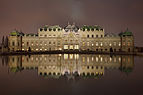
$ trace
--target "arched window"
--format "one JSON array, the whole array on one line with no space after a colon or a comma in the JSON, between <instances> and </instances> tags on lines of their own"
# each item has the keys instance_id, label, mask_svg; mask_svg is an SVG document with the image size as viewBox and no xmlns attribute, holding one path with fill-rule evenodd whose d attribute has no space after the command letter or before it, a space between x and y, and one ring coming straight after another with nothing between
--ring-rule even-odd
<instances>
[{"instance_id":1,"label":"arched window","mask_svg":"<svg viewBox=\"0 0 143 95\"><path fill-rule=\"evenodd\" d=\"M98 35L96 35L96 38L98 38Z\"/></svg>"},{"instance_id":2,"label":"arched window","mask_svg":"<svg viewBox=\"0 0 143 95\"><path fill-rule=\"evenodd\" d=\"M44 31L47 31L47 28L44 28Z\"/></svg>"},{"instance_id":3,"label":"arched window","mask_svg":"<svg viewBox=\"0 0 143 95\"><path fill-rule=\"evenodd\" d=\"M87 38L89 38L89 35L87 35Z\"/></svg>"},{"instance_id":4,"label":"arched window","mask_svg":"<svg viewBox=\"0 0 143 95\"><path fill-rule=\"evenodd\" d=\"M41 29L40 27L40 31L43 31L42 27Z\"/></svg>"},{"instance_id":5,"label":"arched window","mask_svg":"<svg viewBox=\"0 0 143 95\"><path fill-rule=\"evenodd\" d=\"M56 31L55 27L53 30L54 31Z\"/></svg>"},{"instance_id":6,"label":"arched window","mask_svg":"<svg viewBox=\"0 0 143 95\"><path fill-rule=\"evenodd\" d=\"M92 38L94 38L94 35L92 35Z\"/></svg>"}]
</instances>

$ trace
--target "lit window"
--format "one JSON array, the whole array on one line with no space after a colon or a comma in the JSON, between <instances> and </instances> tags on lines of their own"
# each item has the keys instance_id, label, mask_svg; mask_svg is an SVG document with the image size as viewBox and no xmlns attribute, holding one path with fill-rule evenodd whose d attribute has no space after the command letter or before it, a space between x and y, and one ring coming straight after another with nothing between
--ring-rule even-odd
<instances>
[{"instance_id":1,"label":"lit window","mask_svg":"<svg viewBox=\"0 0 143 95\"><path fill-rule=\"evenodd\" d=\"M92 57L92 62L94 59L94 57Z\"/></svg>"},{"instance_id":2,"label":"lit window","mask_svg":"<svg viewBox=\"0 0 143 95\"><path fill-rule=\"evenodd\" d=\"M73 45L70 45L70 49L73 49Z\"/></svg>"},{"instance_id":3,"label":"lit window","mask_svg":"<svg viewBox=\"0 0 143 95\"><path fill-rule=\"evenodd\" d=\"M103 46L103 43L101 41L101 46Z\"/></svg>"},{"instance_id":4,"label":"lit window","mask_svg":"<svg viewBox=\"0 0 143 95\"><path fill-rule=\"evenodd\" d=\"M68 49L68 45L64 45L64 49Z\"/></svg>"},{"instance_id":5,"label":"lit window","mask_svg":"<svg viewBox=\"0 0 143 95\"><path fill-rule=\"evenodd\" d=\"M91 45L94 46L94 44Z\"/></svg>"},{"instance_id":6,"label":"lit window","mask_svg":"<svg viewBox=\"0 0 143 95\"><path fill-rule=\"evenodd\" d=\"M64 59L68 59L68 54L64 54Z\"/></svg>"},{"instance_id":7,"label":"lit window","mask_svg":"<svg viewBox=\"0 0 143 95\"><path fill-rule=\"evenodd\" d=\"M121 43L119 41L119 46L121 46Z\"/></svg>"},{"instance_id":8,"label":"lit window","mask_svg":"<svg viewBox=\"0 0 143 95\"><path fill-rule=\"evenodd\" d=\"M62 48L59 48L59 50L62 50Z\"/></svg>"},{"instance_id":9,"label":"lit window","mask_svg":"<svg viewBox=\"0 0 143 95\"><path fill-rule=\"evenodd\" d=\"M100 57L102 63L103 59L101 56L101 59Z\"/></svg>"},{"instance_id":10,"label":"lit window","mask_svg":"<svg viewBox=\"0 0 143 95\"><path fill-rule=\"evenodd\" d=\"M73 54L70 54L70 59L73 59Z\"/></svg>"},{"instance_id":11,"label":"lit window","mask_svg":"<svg viewBox=\"0 0 143 95\"><path fill-rule=\"evenodd\" d=\"M96 42L96 46L98 46L98 42Z\"/></svg>"},{"instance_id":12,"label":"lit window","mask_svg":"<svg viewBox=\"0 0 143 95\"><path fill-rule=\"evenodd\" d=\"M22 46L24 46L24 42L22 42Z\"/></svg>"},{"instance_id":13,"label":"lit window","mask_svg":"<svg viewBox=\"0 0 143 95\"><path fill-rule=\"evenodd\" d=\"M79 54L75 54L75 59L79 59Z\"/></svg>"},{"instance_id":14,"label":"lit window","mask_svg":"<svg viewBox=\"0 0 143 95\"><path fill-rule=\"evenodd\" d=\"M109 45L110 46L112 46L111 42Z\"/></svg>"},{"instance_id":15,"label":"lit window","mask_svg":"<svg viewBox=\"0 0 143 95\"><path fill-rule=\"evenodd\" d=\"M75 49L79 49L79 45L75 45Z\"/></svg>"},{"instance_id":16,"label":"lit window","mask_svg":"<svg viewBox=\"0 0 143 95\"><path fill-rule=\"evenodd\" d=\"M87 42L87 46L89 46L89 42Z\"/></svg>"},{"instance_id":17,"label":"lit window","mask_svg":"<svg viewBox=\"0 0 143 95\"><path fill-rule=\"evenodd\" d=\"M87 62L89 62L89 57L87 57Z\"/></svg>"},{"instance_id":18,"label":"lit window","mask_svg":"<svg viewBox=\"0 0 143 95\"><path fill-rule=\"evenodd\" d=\"M84 45L82 46L85 46L85 42L81 43Z\"/></svg>"},{"instance_id":19,"label":"lit window","mask_svg":"<svg viewBox=\"0 0 143 95\"><path fill-rule=\"evenodd\" d=\"M85 57L83 57L82 61L85 62Z\"/></svg>"},{"instance_id":20,"label":"lit window","mask_svg":"<svg viewBox=\"0 0 143 95\"><path fill-rule=\"evenodd\" d=\"M98 57L96 57L96 62L98 62Z\"/></svg>"}]
</instances>

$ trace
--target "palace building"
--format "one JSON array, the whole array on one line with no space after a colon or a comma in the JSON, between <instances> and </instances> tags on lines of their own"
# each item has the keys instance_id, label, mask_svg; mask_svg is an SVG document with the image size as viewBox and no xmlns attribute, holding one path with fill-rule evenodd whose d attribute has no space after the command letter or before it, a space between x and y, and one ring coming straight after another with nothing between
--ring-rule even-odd
<instances>
[{"instance_id":1,"label":"palace building","mask_svg":"<svg viewBox=\"0 0 143 95\"><path fill-rule=\"evenodd\" d=\"M105 52L116 52L120 51L127 52L133 52L134 50L134 38L132 32L131 33L128 29L124 32L121 32L121 33L117 35L113 34L105 34L104 29L98 25L90 26L85 25L81 27L79 27L74 24L70 25L69 23L66 27L60 27L59 25L51 26L46 25L38 29L38 33L34 34L25 34L16 30L12 31L8 39L9 41L9 50L12 51L32 51L36 52L43 51L86 51Z\"/></svg>"}]
</instances>

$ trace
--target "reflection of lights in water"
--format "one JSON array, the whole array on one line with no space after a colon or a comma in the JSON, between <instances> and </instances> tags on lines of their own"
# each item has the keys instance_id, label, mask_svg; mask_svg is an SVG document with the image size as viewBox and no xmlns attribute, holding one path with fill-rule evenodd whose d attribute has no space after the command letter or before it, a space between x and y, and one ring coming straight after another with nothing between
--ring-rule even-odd
<instances>
[{"instance_id":1,"label":"reflection of lights in water","mask_svg":"<svg viewBox=\"0 0 143 95\"><path fill-rule=\"evenodd\" d=\"M89 57L87 57L87 62L89 62Z\"/></svg>"},{"instance_id":2,"label":"reflection of lights in water","mask_svg":"<svg viewBox=\"0 0 143 95\"><path fill-rule=\"evenodd\" d=\"M73 59L73 54L70 54L70 59Z\"/></svg>"},{"instance_id":3,"label":"reflection of lights in water","mask_svg":"<svg viewBox=\"0 0 143 95\"><path fill-rule=\"evenodd\" d=\"M110 61L111 63L112 59L110 56Z\"/></svg>"},{"instance_id":4,"label":"reflection of lights in water","mask_svg":"<svg viewBox=\"0 0 143 95\"><path fill-rule=\"evenodd\" d=\"M94 61L94 57L92 57L92 61Z\"/></svg>"},{"instance_id":5,"label":"reflection of lights in water","mask_svg":"<svg viewBox=\"0 0 143 95\"><path fill-rule=\"evenodd\" d=\"M119 63L121 61L121 57L119 57Z\"/></svg>"},{"instance_id":6,"label":"reflection of lights in water","mask_svg":"<svg viewBox=\"0 0 143 95\"><path fill-rule=\"evenodd\" d=\"M114 58L114 62L116 62L116 58Z\"/></svg>"},{"instance_id":7,"label":"reflection of lights in water","mask_svg":"<svg viewBox=\"0 0 143 95\"><path fill-rule=\"evenodd\" d=\"M79 54L75 54L75 59L79 59Z\"/></svg>"},{"instance_id":8,"label":"reflection of lights in water","mask_svg":"<svg viewBox=\"0 0 143 95\"><path fill-rule=\"evenodd\" d=\"M96 62L98 62L98 57L96 57Z\"/></svg>"},{"instance_id":9,"label":"reflection of lights in water","mask_svg":"<svg viewBox=\"0 0 143 95\"><path fill-rule=\"evenodd\" d=\"M36 61L38 61L38 58L36 56Z\"/></svg>"},{"instance_id":10,"label":"reflection of lights in water","mask_svg":"<svg viewBox=\"0 0 143 95\"><path fill-rule=\"evenodd\" d=\"M103 59L101 56L101 61L102 63Z\"/></svg>"},{"instance_id":11,"label":"reflection of lights in water","mask_svg":"<svg viewBox=\"0 0 143 95\"><path fill-rule=\"evenodd\" d=\"M68 59L68 54L64 54L64 59Z\"/></svg>"},{"instance_id":12,"label":"reflection of lights in water","mask_svg":"<svg viewBox=\"0 0 143 95\"><path fill-rule=\"evenodd\" d=\"M83 57L83 62L85 62L85 57Z\"/></svg>"}]
</instances>

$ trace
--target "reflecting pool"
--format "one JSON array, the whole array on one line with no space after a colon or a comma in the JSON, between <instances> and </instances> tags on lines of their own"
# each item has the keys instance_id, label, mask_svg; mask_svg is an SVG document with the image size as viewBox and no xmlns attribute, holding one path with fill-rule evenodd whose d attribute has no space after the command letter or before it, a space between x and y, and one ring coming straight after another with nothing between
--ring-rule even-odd
<instances>
[{"instance_id":1,"label":"reflecting pool","mask_svg":"<svg viewBox=\"0 0 143 95\"><path fill-rule=\"evenodd\" d=\"M107 94L114 95L132 95L136 94L141 95L143 94L143 73L142 75L143 69L143 58L139 56L123 55L105 55L83 54L47 54L43 55L26 55L4 56L0 56L0 88L1 90L0 95L10 95L8 94L14 95L12 94L19 95L32 95L58 95L56 94L63 95L96 95L94 94L101 95L109 95Z\"/></svg>"}]
</instances>

